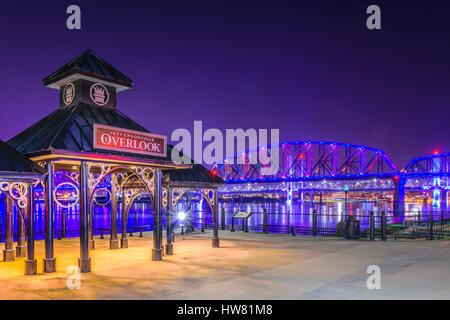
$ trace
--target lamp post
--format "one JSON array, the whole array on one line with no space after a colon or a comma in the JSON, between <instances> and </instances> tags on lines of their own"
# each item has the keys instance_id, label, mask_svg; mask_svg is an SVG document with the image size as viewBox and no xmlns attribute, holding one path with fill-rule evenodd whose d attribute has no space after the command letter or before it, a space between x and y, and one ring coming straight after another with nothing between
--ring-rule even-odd
<instances>
[{"instance_id":1,"label":"lamp post","mask_svg":"<svg viewBox=\"0 0 450 320\"><path fill-rule=\"evenodd\" d=\"M345 216L347 216L348 212L348 193L349 189L348 185L346 185L344 186L345 196Z\"/></svg>"}]
</instances>

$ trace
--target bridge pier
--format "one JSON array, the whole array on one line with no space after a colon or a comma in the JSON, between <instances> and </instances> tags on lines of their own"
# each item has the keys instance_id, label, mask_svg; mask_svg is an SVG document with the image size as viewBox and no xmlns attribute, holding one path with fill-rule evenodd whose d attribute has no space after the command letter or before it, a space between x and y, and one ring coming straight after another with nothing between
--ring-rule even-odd
<instances>
[{"instance_id":1,"label":"bridge pier","mask_svg":"<svg viewBox=\"0 0 450 320\"><path fill-rule=\"evenodd\" d=\"M304 192L301 190L299 190L298 193L298 201L299 203L303 203L304 201Z\"/></svg>"},{"instance_id":2,"label":"bridge pier","mask_svg":"<svg viewBox=\"0 0 450 320\"><path fill-rule=\"evenodd\" d=\"M448 207L448 191L447 189L443 189L442 191L441 189L440 201L440 205L444 207Z\"/></svg>"},{"instance_id":3,"label":"bridge pier","mask_svg":"<svg viewBox=\"0 0 450 320\"><path fill-rule=\"evenodd\" d=\"M288 182L287 192L286 197L286 205L290 206L292 205L293 193L292 182Z\"/></svg>"},{"instance_id":4,"label":"bridge pier","mask_svg":"<svg viewBox=\"0 0 450 320\"><path fill-rule=\"evenodd\" d=\"M404 177L400 177L396 175L393 179L394 185L394 199L393 206L394 216L397 216L405 213L405 190L406 180L408 180Z\"/></svg>"}]
</instances>

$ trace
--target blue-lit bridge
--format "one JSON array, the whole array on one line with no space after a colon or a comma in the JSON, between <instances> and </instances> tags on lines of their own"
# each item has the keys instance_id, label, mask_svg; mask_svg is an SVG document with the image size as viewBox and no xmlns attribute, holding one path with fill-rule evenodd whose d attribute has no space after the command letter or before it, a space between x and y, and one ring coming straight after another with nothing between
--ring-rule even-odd
<instances>
[{"instance_id":1,"label":"blue-lit bridge","mask_svg":"<svg viewBox=\"0 0 450 320\"><path fill-rule=\"evenodd\" d=\"M286 193L286 200L291 201L293 192L299 192L299 199L303 197L303 193L341 192L345 191L358 192L389 192L394 194L393 199L395 203L405 203L405 191L433 191L433 203L439 203L440 199L447 200L450 154L439 154L413 159L404 170L399 170L383 150L357 145L334 142L310 141L297 141L277 144L243 152L232 157L226 158L222 164L217 164L215 168L220 176L227 182L221 193L273 193L277 192Z\"/></svg>"}]
</instances>

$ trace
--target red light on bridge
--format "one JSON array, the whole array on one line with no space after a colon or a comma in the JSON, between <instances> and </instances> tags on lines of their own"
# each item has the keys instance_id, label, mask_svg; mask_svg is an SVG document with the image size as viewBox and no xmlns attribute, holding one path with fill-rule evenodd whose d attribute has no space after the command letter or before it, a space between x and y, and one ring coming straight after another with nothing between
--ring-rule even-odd
<instances>
[{"instance_id":1,"label":"red light on bridge","mask_svg":"<svg viewBox=\"0 0 450 320\"><path fill-rule=\"evenodd\" d=\"M298 157L301 159L304 159L305 155L304 157L304 154L302 154Z\"/></svg>"},{"instance_id":2,"label":"red light on bridge","mask_svg":"<svg viewBox=\"0 0 450 320\"><path fill-rule=\"evenodd\" d=\"M399 177L398 175L395 175L393 178L394 181L397 182L398 182L400 178Z\"/></svg>"},{"instance_id":3,"label":"red light on bridge","mask_svg":"<svg viewBox=\"0 0 450 320\"><path fill-rule=\"evenodd\" d=\"M217 171L218 170L214 169L211 171L211 175L216 176L217 175Z\"/></svg>"},{"instance_id":4,"label":"red light on bridge","mask_svg":"<svg viewBox=\"0 0 450 320\"><path fill-rule=\"evenodd\" d=\"M437 149L433 151L433 154L437 155L438 153L439 155L439 150Z\"/></svg>"}]
</instances>

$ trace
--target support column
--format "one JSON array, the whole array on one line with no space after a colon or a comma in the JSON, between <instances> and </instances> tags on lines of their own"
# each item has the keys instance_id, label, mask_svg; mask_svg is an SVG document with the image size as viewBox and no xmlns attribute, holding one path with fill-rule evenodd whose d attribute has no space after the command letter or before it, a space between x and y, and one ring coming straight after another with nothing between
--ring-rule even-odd
<instances>
[{"instance_id":1,"label":"support column","mask_svg":"<svg viewBox=\"0 0 450 320\"><path fill-rule=\"evenodd\" d=\"M94 232L94 212L93 208L94 204L94 194L92 194L92 199L90 199L89 206L89 233L88 248L89 250L93 250L95 249Z\"/></svg>"},{"instance_id":2,"label":"support column","mask_svg":"<svg viewBox=\"0 0 450 320\"><path fill-rule=\"evenodd\" d=\"M447 189L443 189L442 191L441 189L440 203L441 207L446 207L444 208L448 207L448 191Z\"/></svg>"},{"instance_id":3,"label":"support column","mask_svg":"<svg viewBox=\"0 0 450 320\"><path fill-rule=\"evenodd\" d=\"M18 234L16 250L16 257L25 257L26 255L25 231L25 223L24 216L21 214L25 214L25 212L20 210L19 209L17 213L18 217Z\"/></svg>"},{"instance_id":4,"label":"support column","mask_svg":"<svg viewBox=\"0 0 450 320\"><path fill-rule=\"evenodd\" d=\"M13 248L13 221L14 203L11 197L7 195L6 197L5 228L5 248L3 251L3 262L15 261L15 251Z\"/></svg>"},{"instance_id":5,"label":"support column","mask_svg":"<svg viewBox=\"0 0 450 320\"><path fill-rule=\"evenodd\" d=\"M110 245L110 249L119 249L119 242L117 232L117 216L118 200L118 196L116 192L117 180L117 176L114 174L112 174L111 179L111 224Z\"/></svg>"},{"instance_id":6,"label":"support column","mask_svg":"<svg viewBox=\"0 0 450 320\"><path fill-rule=\"evenodd\" d=\"M43 260L43 271L46 273L51 273L56 271L56 259L54 256L54 244L53 240L54 236L54 201L53 197L54 179L54 168L53 164L50 160L47 164L47 170L48 174L45 185L45 257Z\"/></svg>"},{"instance_id":7,"label":"support column","mask_svg":"<svg viewBox=\"0 0 450 320\"><path fill-rule=\"evenodd\" d=\"M171 189L172 188L168 187L167 199L166 220L166 235L165 254L168 255L173 255L172 231L173 227L173 219L172 202Z\"/></svg>"},{"instance_id":8,"label":"support column","mask_svg":"<svg viewBox=\"0 0 450 320\"><path fill-rule=\"evenodd\" d=\"M312 192L310 192L310 209L313 208L314 208L314 193Z\"/></svg>"},{"instance_id":9,"label":"support column","mask_svg":"<svg viewBox=\"0 0 450 320\"><path fill-rule=\"evenodd\" d=\"M88 178L87 165L85 161L82 161L80 167L80 232L80 257L78 260L78 264L81 273L86 273L91 271L91 259L89 256L88 242L89 238L89 228L88 224L89 218L89 205Z\"/></svg>"},{"instance_id":10,"label":"support column","mask_svg":"<svg viewBox=\"0 0 450 320\"><path fill-rule=\"evenodd\" d=\"M214 200L213 213L212 211L213 217L213 230L212 247L215 248L219 248L218 221L219 202L218 199L217 189L215 189L214 192Z\"/></svg>"},{"instance_id":11,"label":"support column","mask_svg":"<svg viewBox=\"0 0 450 320\"><path fill-rule=\"evenodd\" d=\"M286 193L286 204L287 206L291 206L292 205L293 193L293 184L292 182L288 182Z\"/></svg>"},{"instance_id":12,"label":"support column","mask_svg":"<svg viewBox=\"0 0 450 320\"><path fill-rule=\"evenodd\" d=\"M128 214L128 207L125 200L125 188L123 188L122 193L122 225L121 244L121 248L128 248L127 228Z\"/></svg>"},{"instance_id":13,"label":"support column","mask_svg":"<svg viewBox=\"0 0 450 320\"><path fill-rule=\"evenodd\" d=\"M396 175L393 179L395 191L394 189L394 201L393 206L394 216L397 216L402 213L404 214L405 212L405 192L406 178L402 177L400 177Z\"/></svg>"},{"instance_id":14,"label":"support column","mask_svg":"<svg viewBox=\"0 0 450 320\"><path fill-rule=\"evenodd\" d=\"M194 227L192 223L192 195L191 190L188 190L187 195L187 210L188 208L187 217L187 222L189 222L189 226L192 232L194 231ZM172 230L173 232L173 227ZM172 214L173 216L173 213Z\"/></svg>"},{"instance_id":15,"label":"support column","mask_svg":"<svg viewBox=\"0 0 450 320\"><path fill-rule=\"evenodd\" d=\"M27 218L27 258L25 261L25 275L33 275L37 274L37 261L35 258L34 231L35 219L34 190L34 186L30 181L28 188L28 195Z\"/></svg>"},{"instance_id":16,"label":"support column","mask_svg":"<svg viewBox=\"0 0 450 320\"><path fill-rule=\"evenodd\" d=\"M157 168L155 172L154 195L153 196L154 203L153 204L153 238L152 261L162 261L161 238L161 227L160 220L161 222L162 200L162 173L161 169Z\"/></svg>"}]
</instances>

